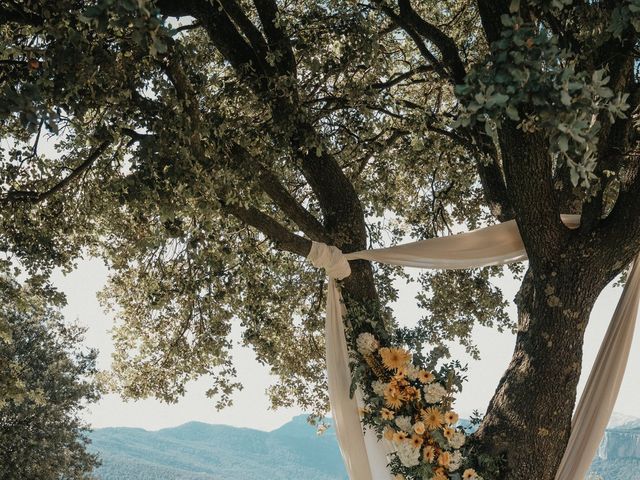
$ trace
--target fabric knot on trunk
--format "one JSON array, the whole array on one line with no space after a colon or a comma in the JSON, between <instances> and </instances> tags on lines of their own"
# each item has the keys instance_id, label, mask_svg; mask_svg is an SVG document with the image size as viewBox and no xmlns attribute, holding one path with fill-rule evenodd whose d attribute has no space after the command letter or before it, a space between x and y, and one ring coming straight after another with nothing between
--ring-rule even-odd
<instances>
[{"instance_id":1,"label":"fabric knot on trunk","mask_svg":"<svg viewBox=\"0 0 640 480\"><path fill-rule=\"evenodd\" d=\"M307 258L315 267L324 269L329 277L339 280L348 277L351 273L351 269L347 259L340 249L334 246L330 246L320 242L312 242L312 246Z\"/></svg>"}]
</instances>

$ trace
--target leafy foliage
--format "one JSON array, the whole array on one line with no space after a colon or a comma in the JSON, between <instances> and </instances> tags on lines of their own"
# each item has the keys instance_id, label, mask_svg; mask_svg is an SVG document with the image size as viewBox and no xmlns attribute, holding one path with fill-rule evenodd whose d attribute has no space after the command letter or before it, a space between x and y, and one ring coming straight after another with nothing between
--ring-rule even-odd
<instances>
[{"instance_id":1,"label":"leafy foliage","mask_svg":"<svg viewBox=\"0 0 640 480\"><path fill-rule=\"evenodd\" d=\"M78 415L87 403L98 400L98 391L94 380L96 351L85 351L81 346L83 330L77 327L66 325L46 288L34 280L23 286L4 275L0 279L0 321L5 333L0 340L0 447L0 477L7 480L35 479L52 480L63 478L72 480L91 479L93 468L98 464L96 456L87 452L86 427Z\"/></svg>"}]
</instances>

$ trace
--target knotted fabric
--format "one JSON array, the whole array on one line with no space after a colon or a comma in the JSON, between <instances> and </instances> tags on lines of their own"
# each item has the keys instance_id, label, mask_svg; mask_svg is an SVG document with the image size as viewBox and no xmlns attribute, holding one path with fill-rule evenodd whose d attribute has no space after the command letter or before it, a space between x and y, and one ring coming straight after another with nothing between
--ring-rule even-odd
<instances>
[{"instance_id":1,"label":"knotted fabric","mask_svg":"<svg viewBox=\"0 0 640 480\"><path fill-rule=\"evenodd\" d=\"M330 402L337 436L350 480L391 480L391 475L387 467L388 444L378 440L374 432L361 426L358 408L362 405L359 392L350 397L351 377L349 366L349 354L344 331L344 307L336 281L347 277L350 273L349 260L361 259L396 265L433 269L464 269L506 264L526 260L527 256L515 220L469 232L400 245L388 248L368 250L344 254L337 247L313 242L308 258L314 266L325 269L329 279L325 328L327 369ZM636 258L615 311L573 418L571 435L555 480L584 480L614 407L624 374L631 346L640 297L640 260ZM579 215L562 215L562 220L567 227L576 228L580 222Z\"/></svg>"}]
</instances>

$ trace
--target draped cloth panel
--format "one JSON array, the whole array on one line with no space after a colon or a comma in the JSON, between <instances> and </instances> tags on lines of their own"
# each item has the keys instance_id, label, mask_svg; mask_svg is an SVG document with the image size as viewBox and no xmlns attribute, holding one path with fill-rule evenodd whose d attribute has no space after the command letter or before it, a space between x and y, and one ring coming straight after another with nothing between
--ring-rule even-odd
<instances>
[{"instance_id":1,"label":"draped cloth panel","mask_svg":"<svg viewBox=\"0 0 640 480\"><path fill-rule=\"evenodd\" d=\"M526 260L527 255L515 221L509 221L470 232L400 245L394 247L361 251L343 255L338 248L314 242L308 257L314 266L325 269L329 278L326 317L326 350L329 396L338 440L350 480L389 480L391 475L386 466L390 450L387 442L378 440L373 430L363 430L358 409L362 404L360 392L356 391L354 397L350 396L351 377L349 366L349 354L344 331L344 307L336 280L340 280L350 275L348 260L362 259L396 265L432 269L464 269L506 264ZM583 480L594 456L614 407L624 374L631 345L640 299L640 265L637 257L615 311L573 418L571 435L555 480ZM562 220L568 228L579 227L579 215L562 215Z\"/></svg>"}]
</instances>

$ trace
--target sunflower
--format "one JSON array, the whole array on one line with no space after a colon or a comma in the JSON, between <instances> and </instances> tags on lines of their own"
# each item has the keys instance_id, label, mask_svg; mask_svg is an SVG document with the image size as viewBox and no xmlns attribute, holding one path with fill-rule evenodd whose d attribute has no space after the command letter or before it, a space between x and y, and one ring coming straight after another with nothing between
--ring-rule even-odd
<instances>
[{"instance_id":1,"label":"sunflower","mask_svg":"<svg viewBox=\"0 0 640 480\"><path fill-rule=\"evenodd\" d=\"M382 419L387 420L392 420L394 417L394 413L393 411L386 408L382 408L381 411L381 415Z\"/></svg>"},{"instance_id":2,"label":"sunflower","mask_svg":"<svg viewBox=\"0 0 640 480\"><path fill-rule=\"evenodd\" d=\"M451 455L450 452L446 451L441 451L438 457L438 464L442 466L443 467L448 467L450 463L451 459Z\"/></svg>"},{"instance_id":3,"label":"sunflower","mask_svg":"<svg viewBox=\"0 0 640 480\"><path fill-rule=\"evenodd\" d=\"M459 416L456 412L452 411L448 411L445 415L444 418L446 423L450 425L452 425L458 422L459 418Z\"/></svg>"},{"instance_id":4,"label":"sunflower","mask_svg":"<svg viewBox=\"0 0 640 480\"><path fill-rule=\"evenodd\" d=\"M428 463L433 463L435 459L436 452L434 447L430 445L429 445L424 448L423 452L423 456L424 460Z\"/></svg>"},{"instance_id":5,"label":"sunflower","mask_svg":"<svg viewBox=\"0 0 640 480\"><path fill-rule=\"evenodd\" d=\"M398 370L402 369L410 361L411 357L410 353L405 350L401 348L388 348L384 347L379 349L380 354L384 365L388 370Z\"/></svg>"},{"instance_id":6,"label":"sunflower","mask_svg":"<svg viewBox=\"0 0 640 480\"><path fill-rule=\"evenodd\" d=\"M417 449L421 447L423 443L423 440L421 436L419 435L413 434L415 435L412 435L410 442L413 447Z\"/></svg>"},{"instance_id":7,"label":"sunflower","mask_svg":"<svg viewBox=\"0 0 640 480\"><path fill-rule=\"evenodd\" d=\"M430 383L435 379L435 375L432 373L424 370L420 370L417 377L420 382L424 384Z\"/></svg>"},{"instance_id":8,"label":"sunflower","mask_svg":"<svg viewBox=\"0 0 640 480\"><path fill-rule=\"evenodd\" d=\"M442 427L443 423L443 419L442 412L438 408L434 407L430 407L426 410L422 410L421 413L422 419L427 429L432 430L436 430Z\"/></svg>"},{"instance_id":9,"label":"sunflower","mask_svg":"<svg viewBox=\"0 0 640 480\"><path fill-rule=\"evenodd\" d=\"M477 473L474 469L470 468L464 471L463 476L462 478L465 480L475 480L477 477Z\"/></svg>"}]
</instances>

